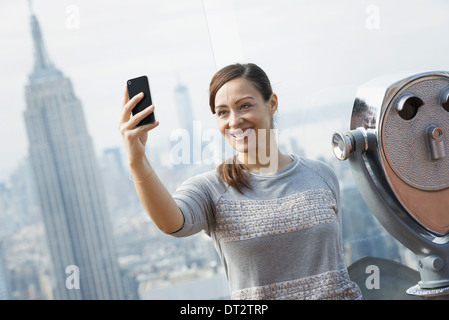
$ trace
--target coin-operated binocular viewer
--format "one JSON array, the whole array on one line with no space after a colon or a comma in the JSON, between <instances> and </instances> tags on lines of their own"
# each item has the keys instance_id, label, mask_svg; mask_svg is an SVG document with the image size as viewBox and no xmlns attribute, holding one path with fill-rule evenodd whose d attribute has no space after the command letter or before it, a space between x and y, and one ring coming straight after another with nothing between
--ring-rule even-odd
<instances>
[{"instance_id":1,"label":"coin-operated binocular viewer","mask_svg":"<svg viewBox=\"0 0 449 320\"><path fill-rule=\"evenodd\" d=\"M411 75L379 78L364 85L358 89L353 107L349 132L335 132L332 137L332 145L335 156L340 160L348 159L356 184L369 208L375 217L388 232L416 255L421 279L418 284L408 289L407 294L423 296L449 296L449 72L429 72Z\"/></svg>"}]
</instances>

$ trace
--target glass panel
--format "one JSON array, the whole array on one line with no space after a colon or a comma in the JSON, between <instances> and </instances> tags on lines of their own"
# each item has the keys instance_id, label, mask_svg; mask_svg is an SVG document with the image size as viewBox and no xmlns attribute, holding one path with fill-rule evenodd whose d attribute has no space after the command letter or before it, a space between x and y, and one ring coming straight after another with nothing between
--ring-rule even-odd
<instances>
[{"instance_id":1,"label":"glass panel","mask_svg":"<svg viewBox=\"0 0 449 320\"><path fill-rule=\"evenodd\" d=\"M129 176L126 155L117 127L126 80L142 75L148 75L159 127L149 133L147 156L168 190L173 193L181 182L201 172L213 169L232 151L217 130L216 116L209 111L208 88L212 75L221 67L234 62L253 62L265 69L280 101L275 120L281 151L327 162L334 168L340 181L343 224L343 248L348 266L366 256L387 258L416 269L416 258L384 230L369 211L355 185L348 162L338 162L332 154L331 139L333 131L348 131L354 96L359 85L378 76L406 70L449 70L444 39L449 26L449 20L445 18L449 3L435 0L410 5L410 1L381 2L377 5L368 5L359 1L313 1L260 0L256 1L192 0L107 2L77 1L73 4L43 0L27 6L26 2L0 3L1 12L8 12L0 22L0 37L8 40L2 48L0 92L5 101L0 107L0 148L3 152L0 168L0 299L54 299L58 294L56 279L71 280L60 285L63 291L76 292L76 269L69 263L70 255L95 262L101 270L106 258L117 257L118 272L126 299L229 299L229 294L224 269L210 238L202 233L182 240L160 233L144 211ZM26 105L34 101L45 101L47 95L54 95L52 82L64 87L63 97L54 101L71 103L72 110L51 121L62 121L80 135L59 146L54 139L28 142L27 131L35 137L46 137L46 117L36 116L25 125L28 108L45 108L45 103ZM86 223L87 229L67 241L97 236L110 249L96 252L88 243L72 243L73 250L58 264L51 259L51 252L67 244L52 241L46 230L47 216L53 205L71 217L59 233L68 234L71 227ZM56 170L52 163L79 165L76 170ZM101 218L91 220L92 215L76 215L91 210ZM113 237L106 236L108 223L113 231ZM88 298L84 296L75 293L67 298ZM86 185L92 185L96 192L87 192Z\"/></svg>"}]
</instances>

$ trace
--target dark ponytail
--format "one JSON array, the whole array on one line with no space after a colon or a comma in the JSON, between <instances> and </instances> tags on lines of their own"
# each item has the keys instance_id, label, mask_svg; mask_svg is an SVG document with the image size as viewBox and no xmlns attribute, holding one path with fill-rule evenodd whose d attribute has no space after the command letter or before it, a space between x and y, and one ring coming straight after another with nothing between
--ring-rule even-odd
<instances>
[{"instance_id":1,"label":"dark ponytail","mask_svg":"<svg viewBox=\"0 0 449 320\"><path fill-rule=\"evenodd\" d=\"M233 156L232 163L228 163L228 161L225 161L217 167L217 172L220 178L232 187L236 188L239 192L243 194L243 189L246 188L251 189L250 178L249 170L247 166L237 161L237 156Z\"/></svg>"},{"instance_id":2,"label":"dark ponytail","mask_svg":"<svg viewBox=\"0 0 449 320\"><path fill-rule=\"evenodd\" d=\"M215 98L218 91L224 84L234 79L241 78L245 79L251 82L260 93L265 101L268 101L273 94L271 84L267 75L261 68L256 65L251 63L245 64L236 64L229 65L219 70L212 78L209 89L209 102L212 114L215 114ZM230 164L228 159L217 167L217 173L222 180L242 193L244 188L248 188L251 189L249 169L242 163L238 161L237 156L234 156Z\"/></svg>"}]
</instances>

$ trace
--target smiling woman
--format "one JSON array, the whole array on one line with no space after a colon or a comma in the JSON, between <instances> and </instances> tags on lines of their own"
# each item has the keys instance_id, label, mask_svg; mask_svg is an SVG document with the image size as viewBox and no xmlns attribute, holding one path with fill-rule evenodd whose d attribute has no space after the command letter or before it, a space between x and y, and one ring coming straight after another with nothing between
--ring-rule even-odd
<instances>
[{"instance_id":1,"label":"smiling woman","mask_svg":"<svg viewBox=\"0 0 449 320\"><path fill-rule=\"evenodd\" d=\"M238 153L231 161L226 161L217 168L189 178L171 195L158 178L145 155L145 146L148 131L157 127L158 123L136 127L136 123L153 111L154 106L130 118L131 111L140 99L136 96L130 100L126 92L119 126L128 155L131 170L139 198L150 217L161 230L175 237L187 237L203 231L212 238L224 265L233 299L362 299L359 287L350 280L343 256L342 245L339 183L331 167L322 162L304 158L296 154L282 154L271 134L273 130L273 116L278 107L277 95L272 92L270 82L264 71L255 64L234 64L223 68L214 75L210 84L210 110L217 115L217 124L220 132ZM259 150L267 156L268 162L262 161ZM262 171L268 164L269 171Z\"/></svg>"},{"instance_id":2,"label":"smiling woman","mask_svg":"<svg viewBox=\"0 0 449 320\"><path fill-rule=\"evenodd\" d=\"M265 72L255 64L250 63L245 65L235 64L225 67L215 74L210 85L210 105L212 113L217 114L217 122L219 130L229 144L240 153L231 160L227 160L217 169L222 178L227 183L242 192L242 187L250 187L247 180L249 176L243 173L248 169L255 172L274 173L285 168L291 163L291 158L281 153L273 136L274 129L273 118L278 106L277 95L273 93L269 79Z\"/></svg>"}]
</instances>

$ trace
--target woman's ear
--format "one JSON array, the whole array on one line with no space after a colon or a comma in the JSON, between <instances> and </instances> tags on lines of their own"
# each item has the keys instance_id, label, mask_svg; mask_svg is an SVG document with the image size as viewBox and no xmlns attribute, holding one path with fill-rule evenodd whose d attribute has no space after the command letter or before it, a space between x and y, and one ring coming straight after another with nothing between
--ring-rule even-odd
<instances>
[{"instance_id":1,"label":"woman's ear","mask_svg":"<svg viewBox=\"0 0 449 320\"><path fill-rule=\"evenodd\" d=\"M273 93L270 98L268 102L268 107L269 105L271 114L273 114L277 111L278 105L278 99L277 95Z\"/></svg>"}]
</instances>

